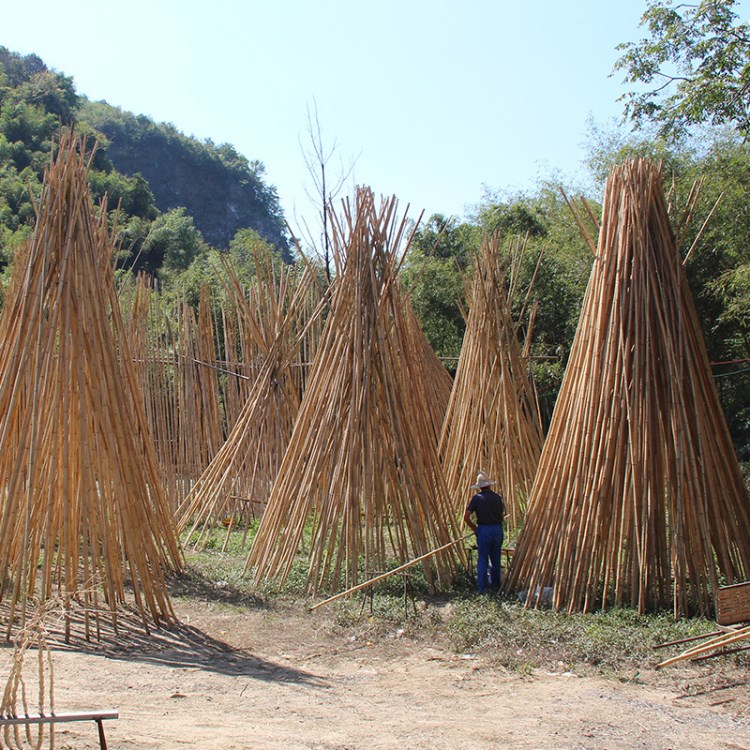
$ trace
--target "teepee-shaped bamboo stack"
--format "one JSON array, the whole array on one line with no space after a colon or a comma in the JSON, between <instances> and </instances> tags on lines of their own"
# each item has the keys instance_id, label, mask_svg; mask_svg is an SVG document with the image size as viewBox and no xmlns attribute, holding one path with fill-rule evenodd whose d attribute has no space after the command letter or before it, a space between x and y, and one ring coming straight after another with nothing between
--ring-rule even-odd
<instances>
[{"instance_id":1,"label":"teepee-shaped bamboo stack","mask_svg":"<svg viewBox=\"0 0 750 750\"><path fill-rule=\"evenodd\" d=\"M523 354L511 310L511 285L500 252L499 238L485 238L475 260L469 317L450 402L443 429L440 446L446 480L458 511L465 507L478 469L487 472L497 483L496 489L504 495L509 529L514 534L519 530L543 445L543 436L535 394L528 374L528 363Z\"/></svg>"},{"instance_id":2,"label":"teepee-shaped bamboo stack","mask_svg":"<svg viewBox=\"0 0 750 750\"><path fill-rule=\"evenodd\" d=\"M439 442L453 387L453 379L443 363L432 348L420 325L409 298L405 294L403 298L404 312L411 330L411 337L415 345L414 357L417 364L421 365L423 372L421 379L424 386L427 406L434 429L436 446Z\"/></svg>"},{"instance_id":3,"label":"teepee-shaped bamboo stack","mask_svg":"<svg viewBox=\"0 0 750 750\"><path fill-rule=\"evenodd\" d=\"M528 513L506 584L510 590L526 589L531 604L539 600L544 588L552 585L554 607L587 611L597 605L628 604L641 611L672 606L676 614L698 609L708 612L720 574L730 583L750 573L750 507L713 381L705 346L668 217L660 169L646 160L637 160L613 169L606 186L598 249L571 354L529 502Z\"/></svg>"},{"instance_id":4,"label":"teepee-shaped bamboo stack","mask_svg":"<svg viewBox=\"0 0 750 750\"><path fill-rule=\"evenodd\" d=\"M310 314L310 293L315 287L315 271L307 266L300 279L294 267L274 271L268 256L256 255L257 282L252 295L253 305L246 299L236 276L227 267L243 327L252 341L262 365L247 400L227 440L207 468L179 510L179 529L183 530L190 526L192 533L199 532L194 542L199 545L219 519L228 517L230 530L235 520L247 521L265 507L294 426L301 399L301 374L298 367L301 345L319 314Z\"/></svg>"},{"instance_id":5,"label":"teepee-shaped bamboo stack","mask_svg":"<svg viewBox=\"0 0 750 750\"><path fill-rule=\"evenodd\" d=\"M333 292L330 311L293 434L248 559L258 579L287 577L308 523L311 534L309 553L309 590L353 585L367 571L383 570L391 558L404 562L454 540L459 532L438 462L434 427L425 402L424 364L414 360L422 349L408 320L396 276L402 259L398 251L404 237L406 220L397 221L395 199L384 201L378 210L371 191L359 190L354 213L346 203L343 221L337 221L334 239L339 274ZM428 578L448 576L456 566L458 552L453 547L424 567Z\"/></svg>"},{"instance_id":6,"label":"teepee-shaped bamboo stack","mask_svg":"<svg viewBox=\"0 0 750 750\"><path fill-rule=\"evenodd\" d=\"M35 232L17 261L0 322L0 596L12 606L7 630L24 621L28 601L60 597L68 608L76 601L96 610L102 597L114 620L119 606L126 603L125 585L131 585L136 604L143 616L158 623L173 619L164 572L181 564L181 555L162 489L130 353L124 337L110 262L114 247L103 208L97 220L88 190L84 145L69 134L63 137L57 157L46 175Z\"/></svg>"}]
</instances>

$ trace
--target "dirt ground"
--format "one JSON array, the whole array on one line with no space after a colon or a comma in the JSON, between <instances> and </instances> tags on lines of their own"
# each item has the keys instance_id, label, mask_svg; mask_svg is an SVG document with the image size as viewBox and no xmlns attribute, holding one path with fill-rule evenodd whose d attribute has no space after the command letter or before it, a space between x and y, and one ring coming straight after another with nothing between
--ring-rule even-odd
<instances>
[{"instance_id":1,"label":"dirt ground","mask_svg":"<svg viewBox=\"0 0 750 750\"><path fill-rule=\"evenodd\" d=\"M718 681L693 665L641 672L630 682L553 670L521 675L505 671L483 653L455 654L444 644L423 638L413 640L398 630L371 643L332 625L330 614L320 609L310 614L302 609L244 611L211 603L181 600L175 604L181 625L172 631L111 640L106 634L96 645L58 651L53 655L56 711L117 708L120 720L105 722L109 750L185 749L388 750L503 748L690 750L699 748L750 750L750 674L735 671L731 681ZM56 734L57 749L99 747L94 723L61 724ZM0 675L8 675L11 648L0 649Z\"/></svg>"}]
</instances>

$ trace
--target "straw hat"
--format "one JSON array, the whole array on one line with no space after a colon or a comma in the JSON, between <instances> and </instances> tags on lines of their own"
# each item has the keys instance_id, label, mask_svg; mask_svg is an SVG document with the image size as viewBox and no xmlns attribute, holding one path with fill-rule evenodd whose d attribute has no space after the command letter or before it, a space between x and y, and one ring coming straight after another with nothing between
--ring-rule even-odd
<instances>
[{"instance_id":1,"label":"straw hat","mask_svg":"<svg viewBox=\"0 0 750 750\"><path fill-rule=\"evenodd\" d=\"M494 480L489 479L484 472L480 471L477 475L477 479L475 484L471 485L470 489L482 489L491 485L495 484Z\"/></svg>"}]
</instances>

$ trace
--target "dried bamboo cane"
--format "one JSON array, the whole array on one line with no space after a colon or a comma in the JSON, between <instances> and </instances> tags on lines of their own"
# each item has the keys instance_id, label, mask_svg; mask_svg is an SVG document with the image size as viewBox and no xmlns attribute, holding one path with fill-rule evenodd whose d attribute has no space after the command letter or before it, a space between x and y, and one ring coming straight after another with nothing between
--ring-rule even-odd
<instances>
[{"instance_id":1,"label":"dried bamboo cane","mask_svg":"<svg viewBox=\"0 0 750 750\"><path fill-rule=\"evenodd\" d=\"M63 135L57 156L46 173L35 232L16 261L13 278L0 321L0 597L10 604L7 632L11 633L18 613L22 627L28 603L61 595L68 611L79 601L86 607L98 605L100 594L115 624L118 608L126 604L126 583L132 583L134 601L145 623L171 621L173 616L165 581L167 570L181 566L181 554L161 483L138 384L114 286L111 258L114 246L104 205L97 218L88 191L85 145L70 135Z\"/></svg>"},{"instance_id":2,"label":"dried bamboo cane","mask_svg":"<svg viewBox=\"0 0 750 750\"><path fill-rule=\"evenodd\" d=\"M414 361L420 346L414 344L414 332L401 297L397 277L400 260L398 252L407 222L397 220L395 199L383 202L379 210L370 191L360 190L354 208L345 200L341 214L332 213L338 274L331 296L331 308L289 445L247 561L248 568L254 568L256 579L286 579L307 527L311 535L308 563L310 591L353 585L365 571L382 569L391 556L402 562L441 546L458 536L453 510L448 502L435 444L435 431L426 402L426 392L422 377L424 362ZM445 581L455 569L462 554L451 547L424 568L429 580Z\"/></svg>"},{"instance_id":3,"label":"dried bamboo cane","mask_svg":"<svg viewBox=\"0 0 750 750\"><path fill-rule=\"evenodd\" d=\"M660 168L645 160L636 160L613 169L606 187L599 241L574 343L529 501L527 517L506 582L507 589L526 591L528 605L537 603L544 587L554 586L553 606L571 611L587 611L595 606L628 605L641 611L672 607L676 615L697 611L709 613L720 575L730 582L743 579L750 567L750 512L740 471L714 386L705 345L668 218Z\"/></svg>"}]
</instances>

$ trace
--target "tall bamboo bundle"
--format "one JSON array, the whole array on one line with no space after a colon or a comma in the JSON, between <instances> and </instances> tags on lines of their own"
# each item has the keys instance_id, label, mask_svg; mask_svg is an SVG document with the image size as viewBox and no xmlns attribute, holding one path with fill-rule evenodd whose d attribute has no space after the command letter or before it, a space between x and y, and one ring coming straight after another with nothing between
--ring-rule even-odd
<instances>
[{"instance_id":1,"label":"tall bamboo bundle","mask_svg":"<svg viewBox=\"0 0 750 750\"><path fill-rule=\"evenodd\" d=\"M299 281L295 269L290 267L277 272L269 264L256 264L259 275L252 305L245 297L236 276L230 272L229 276L245 330L254 337L254 348L262 358L262 363L247 400L228 438L182 505L178 514L180 531L191 527L190 536L196 533L195 545L201 545L219 519L231 518L230 527L237 520L246 522L264 508L292 432L300 403L300 370L293 366L299 361L300 347L311 321L307 320L309 295L314 287L315 274L312 268L306 268Z\"/></svg>"},{"instance_id":2,"label":"tall bamboo bundle","mask_svg":"<svg viewBox=\"0 0 750 750\"><path fill-rule=\"evenodd\" d=\"M422 330L410 301L408 297L404 296L404 314L408 323L415 349L414 356L415 362L422 366L423 372L420 378L425 390L425 400L434 430L436 446L439 442L441 433L451 396L453 385L453 379L443 363L436 354Z\"/></svg>"},{"instance_id":3,"label":"tall bamboo bundle","mask_svg":"<svg viewBox=\"0 0 750 750\"><path fill-rule=\"evenodd\" d=\"M397 276L403 257L398 254L405 236L406 216L398 222L396 199L384 200L378 210L371 191L359 190L354 210L345 202L342 219L336 216L334 238L338 276L331 295L331 308L289 445L246 564L255 570L256 580L287 578L307 525L310 531L308 588L312 591L353 585L365 571L383 569L391 557L403 562L452 541L459 533L438 460L420 367L415 358L411 325L404 311ZM455 570L460 552L453 547L433 559L438 583ZM433 568L426 562L425 573L433 581Z\"/></svg>"},{"instance_id":4,"label":"tall bamboo bundle","mask_svg":"<svg viewBox=\"0 0 750 750\"><path fill-rule=\"evenodd\" d=\"M18 621L23 627L28 601L61 597L68 609L77 601L85 605L87 632L89 608L96 610L103 598L115 624L118 607L126 603L125 583L129 582L144 623L170 621L173 616L165 581L166 570L181 566L181 555L161 483L130 353L122 325L110 261L114 246L103 207L97 220L87 186L88 165L83 155L85 144L67 134L46 174L34 234L16 260L13 277L0 320L0 598L10 603L8 633Z\"/></svg>"},{"instance_id":5,"label":"tall bamboo bundle","mask_svg":"<svg viewBox=\"0 0 750 750\"><path fill-rule=\"evenodd\" d=\"M705 345L669 221L660 168L645 160L633 160L613 169L606 185L598 248L569 361L530 498L527 517L506 584L510 590L526 589L533 604L545 586L553 586L554 607L587 611L599 603L631 606L641 611L672 606L676 615L698 609L708 613L720 574L729 582L740 580L750 571L750 510L737 461L715 389Z\"/></svg>"},{"instance_id":6,"label":"tall bamboo bundle","mask_svg":"<svg viewBox=\"0 0 750 750\"><path fill-rule=\"evenodd\" d=\"M177 373L178 385L177 431L173 438L177 441L178 457L177 462L178 474L184 478L190 486L198 479L224 442L224 431L220 407L218 372L214 364L216 359L212 315L210 309L209 290L206 284L201 287L198 315L187 301L183 299L178 309L177 337L178 357Z\"/></svg>"},{"instance_id":7,"label":"tall bamboo bundle","mask_svg":"<svg viewBox=\"0 0 750 750\"><path fill-rule=\"evenodd\" d=\"M119 294L129 344L140 391L143 395L146 417L170 507L175 508L175 494L178 483L176 471L175 436L177 432L176 414L175 361L175 348L160 292L156 280L144 273L139 273L132 283L122 285Z\"/></svg>"},{"instance_id":8,"label":"tall bamboo bundle","mask_svg":"<svg viewBox=\"0 0 750 750\"><path fill-rule=\"evenodd\" d=\"M499 237L487 237L483 242L474 264L470 311L452 393L440 440L440 452L449 489L457 511L464 509L477 472L480 468L494 478L505 499L509 531L514 535L520 528L541 453L544 438L535 393L528 374L528 359L523 356L518 327L512 317L511 300L513 279L508 278L506 261L501 258Z\"/></svg>"}]
</instances>

